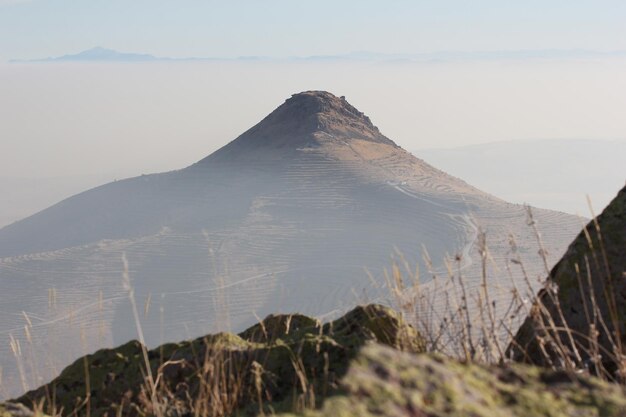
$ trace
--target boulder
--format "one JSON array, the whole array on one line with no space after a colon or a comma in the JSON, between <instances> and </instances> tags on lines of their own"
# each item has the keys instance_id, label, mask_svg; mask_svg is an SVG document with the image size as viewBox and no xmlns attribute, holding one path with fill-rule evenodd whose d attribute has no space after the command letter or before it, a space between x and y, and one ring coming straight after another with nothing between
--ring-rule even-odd
<instances>
[{"instance_id":1,"label":"boulder","mask_svg":"<svg viewBox=\"0 0 626 417\"><path fill-rule=\"evenodd\" d=\"M622 386L605 382L597 378L521 364L502 366L489 366L464 363L438 355L428 354L416 355L391 349L385 346L372 344L361 350L341 384L341 393L326 400L319 410L305 410L297 415L307 417L487 417L621 417L626 415L626 391ZM285 414L278 417L294 417L294 414Z\"/></svg>"},{"instance_id":2,"label":"boulder","mask_svg":"<svg viewBox=\"0 0 626 417\"><path fill-rule=\"evenodd\" d=\"M604 211L586 226L569 247L564 256L552 270L529 315L515 336L507 351L508 356L516 361L560 368L585 368L596 374L623 380L626 376L626 299L626 187L624 187Z\"/></svg>"}]
</instances>

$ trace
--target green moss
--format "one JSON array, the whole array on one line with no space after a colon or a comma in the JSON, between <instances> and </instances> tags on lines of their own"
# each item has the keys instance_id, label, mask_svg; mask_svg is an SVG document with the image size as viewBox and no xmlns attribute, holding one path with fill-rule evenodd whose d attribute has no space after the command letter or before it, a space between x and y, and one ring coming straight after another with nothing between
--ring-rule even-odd
<instances>
[{"instance_id":1,"label":"green moss","mask_svg":"<svg viewBox=\"0 0 626 417\"><path fill-rule=\"evenodd\" d=\"M306 390L308 394L315 393L315 403L319 405L326 395L336 392L339 379L346 373L350 361L368 341L376 341L398 348L408 348L413 351L423 349L423 342L419 334L409 326L393 311L380 305L357 308L336 321L324 326L314 319L300 315L271 316L240 334L221 333L179 343L169 343L147 352L152 374L159 377L157 390L162 401L168 404L176 404L178 413L192 410L194 399L206 395L207 386L229 397L232 406L242 414L254 414L258 412L259 381L264 407L290 410ZM138 415L150 408L151 402L145 391L148 385L142 347L136 340L114 349L104 349L80 359L63 371L60 376L49 384L25 395L18 400L28 405L43 401L47 404L48 393L54 392L57 404L66 410L74 410L87 395L86 368L89 376L91 416L115 415L119 411L126 416ZM77 412L79 416L86 415L84 407Z\"/></svg>"},{"instance_id":2,"label":"green moss","mask_svg":"<svg viewBox=\"0 0 626 417\"><path fill-rule=\"evenodd\" d=\"M314 319L300 314L291 314L287 315L270 315L259 323L247 329L238 335L243 339L253 342L270 343L280 339L297 339L302 330L310 331L321 326L320 322Z\"/></svg>"},{"instance_id":3,"label":"green moss","mask_svg":"<svg viewBox=\"0 0 626 417\"><path fill-rule=\"evenodd\" d=\"M413 415L417 416L476 417L595 417L599 416L614 417L626 415L626 399L624 388L591 378L560 373L524 365L505 367L490 367L473 364L469 365L431 355L412 355L400 352L378 345L372 345L363 349L343 381L344 393L326 400L321 410L313 410L302 414L309 417L334 416L382 416Z\"/></svg>"}]
</instances>

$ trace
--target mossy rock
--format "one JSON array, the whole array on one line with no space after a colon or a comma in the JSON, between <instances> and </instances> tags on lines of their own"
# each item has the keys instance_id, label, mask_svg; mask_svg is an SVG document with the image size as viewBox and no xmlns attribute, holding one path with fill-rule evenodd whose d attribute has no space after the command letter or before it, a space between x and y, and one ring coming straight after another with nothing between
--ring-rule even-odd
<instances>
[{"instance_id":1,"label":"mossy rock","mask_svg":"<svg viewBox=\"0 0 626 417\"><path fill-rule=\"evenodd\" d=\"M43 403L45 411L54 414L85 416L88 408L92 417L123 415L130 416L162 414L169 415L181 415L199 407L197 400L202 399L201 406L221 408L225 414L256 415L262 410L290 410L299 404L319 405L324 397L335 392L340 378L346 373L350 361L366 343L374 341L395 348L418 352L424 350L424 343L418 332L405 323L397 313L383 306L372 305L356 308L339 319L323 325L317 320L297 314L293 315L270 316L240 334L220 333L180 343L169 343L148 351L136 340L114 349L104 349L79 359L69 366L52 382L26 394L17 400L27 406ZM157 384L151 385L146 370L146 357L150 364L150 371Z\"/></svg>"},{"instance_id":2,"label":"mossy rock","mask_svg":"<svg viewBox=\"0 0 626 417\"><path fill-rule=\"evenodd\" d=\"M605 382L595 378L520 364L500 367L466 364L440 356L429 354L416 355L398 351L384 346L372 344L361 350L342 382L342 392L326 400L321 409L306 411L298 415L309 417L368 417L372 416L467 417L621 417L626 415L626 392L622 386ZM294 414L280 415L288 417Z\"/></svg>"},{"instance_id":3,"label":"mossy rock","mask_svg":"<svg viewBox=\"0 0 626 417\"><path fill-rule=\"evenodd\" d=\"M562 366L563 358L567 358L580 367L585 367L595 373L605 372L623 379L626 375L618 376L618 364L614 357L626 354L626 187L624 187L602 213L587 225L570 246L563 257L551 272L545 287L538 295L538 301L514 338L507 352L508 356L517 361L548 366ZM597 350L589 336L597 333ZM563 329L571 329L569 333Z\"/></svg>"},{"instance_id":4,"label":"mossy rock","mask_svg":"<svg viewBox=\"0 0 626 417\"><path fill-rule=\"evenodd\" d=\"M403 351L420 352L426 351L424 340L413 327L407 326L401 316L392 310L380 305L373 304L364 306L359 306L340 318L323 326L323 333L338 337L358 337L363 340L375 340L381 343Z\"/></svg>"},{"instance_id":5,"label":"mossy rock","mask_svg":"<svg viewBox=\"0 0 626 417\"><path fill-rule=\"evenodd\" d=\"M251 327L238 335L242 338L252 342L266 343L275 341L278 339L291 338L298 335L301 330L320 327L321 323L317 320L301 314L285 314L283 315L270 315L259 323Z\"/></svg>"}]
</instances>

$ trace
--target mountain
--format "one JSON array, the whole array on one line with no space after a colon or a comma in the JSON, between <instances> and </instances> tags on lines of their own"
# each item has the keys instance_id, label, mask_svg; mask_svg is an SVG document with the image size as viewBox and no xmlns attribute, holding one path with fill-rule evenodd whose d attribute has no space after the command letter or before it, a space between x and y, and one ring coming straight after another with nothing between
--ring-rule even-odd
<instances>
[{"instance_id":1,"label":"mountain","mask_svg":"<svg viewBox=\"0 0 626 417\"><path fill-rule=\"evenodd\" d=\"M36 59L31 61L78 61L82 62L97 61L113 61L122 62L127 61L131 62L146 61L153 61L166 59L147 54L132 53L118 52L118 51L101 47L96 47L74 54L70 54L57 57L52 57L41 59Z\"/></svg>"},{"instance_id":2,"label":"mountain","mask_svg":"<svg viewBox=\"0 0 626 417\"><path fill-rule=\"evenodd\" d=\"M465 275L468 292L480 286L479 230L485 230L490 251L489 268L503 275L513 246L527 262L526 271L531 281L544 274L534 230L528 226L526 208L499 199L437 169L400 148L373 125L370 119L342 98L326 92L310 91L293 95L267 117L226 146L185 169L113 182L78 194L32 216L0 229L0 290L4 319L0 325L1 337L12 337L34 350L36 359L28 361L29 349L22 349L22 362L32 364L45 379L77 357L99 347L120 344L138 336L128 289L132 287L142 331L148 345L226 330L238 331L270 313L299 312L322 318L338 316L359 301L383 301L389 297L384 270L391 266L390 255L401 252L409 266L419 265L424 283L447 271L446 258ZM542 233L549 264L557 260L581 226L578 217L535 208L534 219ZM7 344L0 344L0 365L8 372L15 362ZM525 279L517 269L510 271L512 281ZM21 365L21 374L30 373L28 365Z\"/></svg>"},{"instance_id":3,"label":"mountain","mask_svg":"<svg viewBox=\"0 0 626 417\"><path fill-rule=\"evenodd\" d=\"M626 180L622 165L626 157L626 141L571 139L538 139L534 140L505 141L450 148L429 149L417 150L413 152L449 173L460 177L485 190L509 201L531 204L586 216L590 216L585 194L590 196L595 212L599 212L610 202L614 195L614 190L622 187Z\"/></svg>"}]
</instances>

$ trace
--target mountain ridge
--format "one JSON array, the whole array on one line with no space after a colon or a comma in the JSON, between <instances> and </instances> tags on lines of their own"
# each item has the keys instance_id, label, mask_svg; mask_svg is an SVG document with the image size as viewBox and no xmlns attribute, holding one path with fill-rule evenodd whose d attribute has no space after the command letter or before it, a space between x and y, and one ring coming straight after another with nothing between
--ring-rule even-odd
<instances>
[{"instance_id":1,"label":"mountain ridge","mask_svg":"<svg viewBox=\"0 0 626 417\"><path fill-rule=\"evenodd\" d=\"M330 55L290 56L283 57L250 55L230 58L224 57L187 57L177 58L156 56L144 53L127 53L97 46L77 53L38 59L15 59L8 62L19 62L104 61L119 62L148 61L194 62L213 61L246 61L250 62L269 61L306 62L327 62L340 61L363 62L412 63L432 63L484 61L546 60L616 58L622 58L626 55L626 51L622 50L605 51L601 50L569 49L504 50L478 51L440 51L417 53L404 53L390 54L365 51L356 51L342 54ZM105 51L109 54L97 55Z\"/></svg>"},{"instance_id":2,"label":"mountain ridge","mask_svg":"<svg viewBox=\"0 0 626 417\"><path fill-rule=\"evenodd\" d=\"M115 50L97 46L74 54L70 54L57 57L50 57L41 59L27 60L26 61L16 60L10 62L47 62L78 61L103 61L126 62L151 61L167 60L167 58L161 58L149 54L139 53L120 52Z\"/></svg>"}]
</instances>

